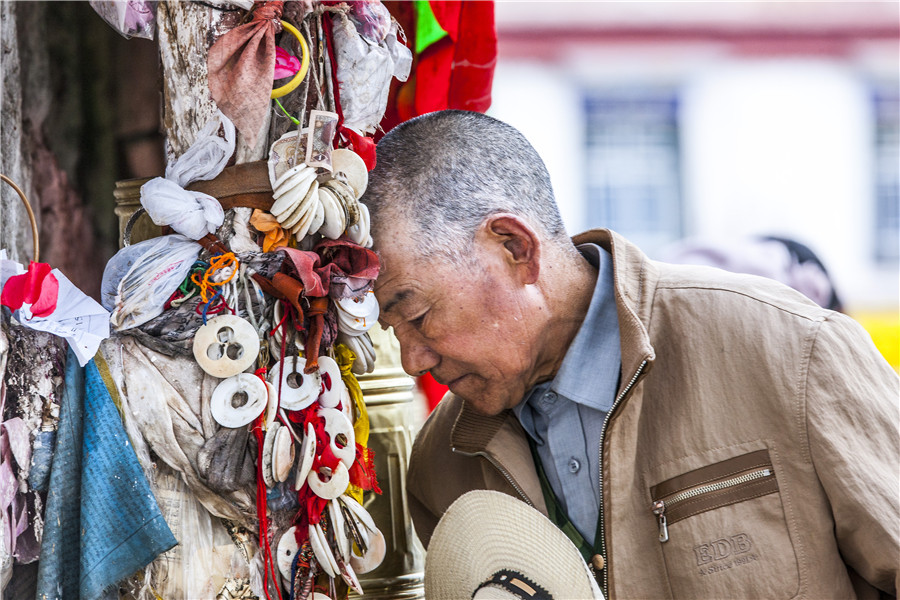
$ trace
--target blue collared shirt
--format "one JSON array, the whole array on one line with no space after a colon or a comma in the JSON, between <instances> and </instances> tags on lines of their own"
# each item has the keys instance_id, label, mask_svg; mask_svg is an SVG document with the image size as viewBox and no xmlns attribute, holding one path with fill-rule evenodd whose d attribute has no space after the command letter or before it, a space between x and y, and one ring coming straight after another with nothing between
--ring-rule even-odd
<instances>
[{"instance_id":1,"label":"blue collared shirt","mask_svg":"<svg viewBox=\"0 0 900 600\"><path fill-rule=\"evenodd\" d=\"M528 435L535 441L550 486L572 522L589 544L594 542L600 504L600 436L604 420L614 401L621 367L620 338L614 292L612 261L609 253L595 244L585 244L578 247L583 256L598 269L598 276L586 317L572 342L554 379L536 386L527 393L524 400L513 409Z\"/></svg>"}]
</instances>

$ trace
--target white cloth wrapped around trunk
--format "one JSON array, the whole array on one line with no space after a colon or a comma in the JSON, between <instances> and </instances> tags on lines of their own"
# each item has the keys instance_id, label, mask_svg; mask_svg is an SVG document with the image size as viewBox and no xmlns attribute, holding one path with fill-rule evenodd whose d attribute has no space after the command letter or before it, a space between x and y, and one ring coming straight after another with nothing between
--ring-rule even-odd
<instances>
[{"instance_id":1,"label":"white cloth wrapped around trunk","mask_svg":"<svg viewBox=\"0 0 900 600\"><path fill-rule=\"evenodd\" d=\"M216 231L224 221L224 210L216 199L206 194L184 190L186 186L195 181L213 179L222 172L235 150L235 128L233 123L218 110L200 132L196 140L184 154L167 166L165 178L157 177L144 184L141 189L141 204L156 225L169 226L175 231L189 238L196 240ZM218 134L221 129L224 134L224 138Z\"/></svg>"}]
</instances>

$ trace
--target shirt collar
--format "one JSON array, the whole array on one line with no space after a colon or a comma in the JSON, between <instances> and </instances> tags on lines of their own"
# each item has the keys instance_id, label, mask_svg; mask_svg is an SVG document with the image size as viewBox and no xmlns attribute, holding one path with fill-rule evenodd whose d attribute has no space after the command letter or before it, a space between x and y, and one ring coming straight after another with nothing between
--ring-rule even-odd
<instances>
[{"instance_id":1,"label":"shirt collar","mask_svg":"<svg viewBox=\"0 0 900 600\"><path fill-rule=\"evenodd\" d=\"M617 310L615 306L613 272L611 255L596 244L583 244L577 248L590 263L598 268L598 277L586 317L568 350L561 366L551 384L551 388L559 394L573 401L599 410L608 411L613 404L621 365L621 353Z\"/></svg>"}]
</instances>

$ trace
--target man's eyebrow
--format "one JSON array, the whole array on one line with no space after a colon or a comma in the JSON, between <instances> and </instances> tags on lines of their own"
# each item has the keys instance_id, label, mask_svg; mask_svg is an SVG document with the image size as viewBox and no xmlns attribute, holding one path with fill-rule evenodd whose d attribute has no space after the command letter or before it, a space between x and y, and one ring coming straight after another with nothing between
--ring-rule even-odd
<instances>
[{"instance_id":1,"label":"man's eyebrow","mask_svg":"<svg viewBox=\"0 0 900 600\"><path fill-rule=\"evenodd\" d=\"M410 296L411 292L410 290L401 290L394 294L389 300L385 302L381 312L385 314L389 313L400 303L406 300Z\"/></svg>"}]
</instances>

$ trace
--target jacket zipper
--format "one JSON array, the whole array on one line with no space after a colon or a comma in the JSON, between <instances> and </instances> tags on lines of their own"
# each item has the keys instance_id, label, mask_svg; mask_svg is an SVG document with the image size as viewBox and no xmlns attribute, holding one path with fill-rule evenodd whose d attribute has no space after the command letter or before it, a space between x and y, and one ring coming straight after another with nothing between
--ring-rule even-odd
<instances>
[{"instance_id":1,"label":"jacket zipper","mask_svg":"<svg viewBox=\"0 0 900 600\"><path fill-rule=\"evenodd\" d=\"M667 522L666 509L681 502L703 495L743 484L772 475L772 468L763 468L721 481L687 489L674 495L667 500L663 499L655 500L651 507L653 514L657 516L659 528L659 540L661 544L669 540Z\"/></svg>"},{"instance_id":2,"label":"jacket zipper","mask_svg":"<svg viewBox=\"0 0 900 600\"><path fill-rule=\"evenodd\" d=\"M504 477L519 495L529 506L534 507L534 504L512 477L501 465L496 459L487 453L482 451L471 453L461 451L454 447L451 447L452 452L468 457L474 457L479 456L488 460Z\"/></svg>"},{"instance_id":3,"label":"jacket zipper","mask_svg":"<svg viewBox=\"0 0 900 600\"><path fill-rule=\"evenodd\" d=\"M617 397L607 414L602 425L599 446L599 452L598 471L600 495L600 508L599 513L600 529L599 533L600 537L600 554L604 558L603 579L603 590L604 597L609 597L608 592L608 579L609 563L607 559L607 553L605 545L605 528L603 514L603 463L602 459L604 440L607 426L611 416L620 402L635 384L647 363L647 360L643 360L627 385Z\"/></svg>"}]
</instances>

